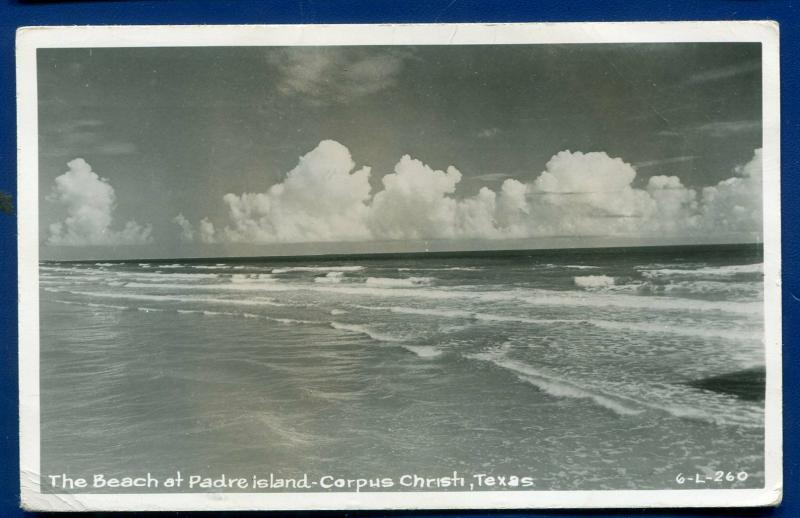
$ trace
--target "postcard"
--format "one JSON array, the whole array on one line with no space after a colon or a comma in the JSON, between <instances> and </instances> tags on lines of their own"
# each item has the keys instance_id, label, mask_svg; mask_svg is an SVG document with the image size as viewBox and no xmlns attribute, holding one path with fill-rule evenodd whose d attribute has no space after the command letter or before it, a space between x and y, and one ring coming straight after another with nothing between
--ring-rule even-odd
<instances>
[{"instance_id":1,"label":"postcard","mask_svg":"<svg viewBox=\"0 0 800 518\"><path fill-rule=\"evenodd\" d=\"M782 493L781 386L779 63L777 23L766 21L634 23L221 26L31 27L18 30L20 451L22 506L31 510L468 509L767 506L779 504Z\"/></svg>"}]
</instances>

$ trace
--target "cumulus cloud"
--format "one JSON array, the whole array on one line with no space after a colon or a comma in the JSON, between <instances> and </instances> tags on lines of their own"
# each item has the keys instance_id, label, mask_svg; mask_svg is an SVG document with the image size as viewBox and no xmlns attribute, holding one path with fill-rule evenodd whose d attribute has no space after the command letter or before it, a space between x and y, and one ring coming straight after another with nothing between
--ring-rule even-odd
<instances>
[{"instance_id":1,"label":"cumulus cloud","mask_svg":"<svg viewBox=\"0 0 800 518\"><path fill-rule=\"evenodd\" d=\"M347 148L335 141L327 140L321 142L315 149L300 158L298 165L287 174L284 181L274 185L262 193L225 194L223 201L228 207L231 223L223 231L227 240L242 242L280 242L354 240L368 239L370 235L367 225L368 201L370 197L370 167L364 167L353 172L355 165Z\"/></svg>"},{"instance_id":2,"label":"cumulus cloud","mask_svg":"<svg viewBox=\"0 0 800 518\"><path fill-rule=\"evenodd\" d=\"M114 189L107 179L99 177L84 159L77 158L67 163L69 170L55 179L53 190L46 200L58 203L66 209L66 219L50 225L47 243L52 245L75 246L93 245L100 246L145 244L152 242L151 225L143 226L133 221L128 221L119 231L112 228L116 197Z\"/></svg>"},{"instance_id":3,"label":"cumulus cloud","mask_svg":"<svg viewBox=\"0 0 800 518\"><path fill-rule=\"evenodd\" d=\"M746 164L735 169L736 176L722 181L714 186L702 188L702 207L701 218L706 228L730 232L760 232L762 217L762 196L760 196L762 184L762 149L756 149L752 159Z\"/></svg>"},{"instance_id":4,"label":"cumulus cloud","mask_svg":"<svg viewBox=\"0 0 800 518\"><path fill-rule=\"evenodd\" d=\"M395 168L395 172L384 176L382 180L384 188L374 196L367 224L372 234L391 239L450 238L455 236L459 222L456 217L457 201L451 196L462 176L458 170L451 166L445 171L435 170L405 154Z\"/></svg>"},{"instance_id":5,"label":"cumulus cloud","mask_svg":"<svg viewBox=\"0 0 800 518\"><path fill-rule=\"evenodd\" d=\"M703 237L712 231L745 234L761 230L761 151L757 149L752 160L734 171L734 177L699 190L684 186L679 177L662 175L649 177L642 188L633 187L637 172L633 165L603 152L561 151L552 157L541 172L526 179L507 178L496 191L484 186L473 196L458 196L462 174L452 165L439 170L405 154L394 167L394 171L383 176L378 192L372 192L369 167L357 168L347 147L328 139L304 156L282 181L263 192L224 195L230 222L216 235L211 220L205 220L211 239L255 243L422 239L498 239L555 236Z\"/></svg>"},{"instance_id":6,"label":"cumulus cloud","mask_svg":"<svg viewBox=\"0 0 800 518\"><path fill-rule=\"evenodd\" d=\"M207 218L203 218L199 224L199 233L198 231L199 238L202 243L212 243L216 242L216 233L215 228L212 222Z\"/></svg>"},{"instance_id":7,"label":"cumulus cloud","mask_svg":"<svg viewBox=\"0 0 800 518\"><path fill-rule=\"evenodd\" d=\"M182 242L190 243L198 240L202 243L210 244L217 242L216 237L216 231L213 223L207 218L203 218L199 223L196 230L194 225L180 212L173 220L180 228L180 238Z\"/></svg>"},{"instance_id":8,"label":"cumulus cloud","mask_svg":"<svg viewBox=\"0 0 800 518\"><path fill-rule=\"evenodd\" d=\"M179 213L173 220L180 228L180 235L181 241L186 242L193 242L195 238L195 232L194 227L188 219L184 217L183 213Z\"/></svg>"}]
</instances>

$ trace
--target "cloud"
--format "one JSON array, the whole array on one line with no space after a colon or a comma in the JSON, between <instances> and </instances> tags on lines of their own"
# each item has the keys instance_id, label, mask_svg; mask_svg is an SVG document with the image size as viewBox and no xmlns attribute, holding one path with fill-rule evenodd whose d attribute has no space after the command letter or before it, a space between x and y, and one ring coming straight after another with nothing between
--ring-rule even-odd
<instances>
[{"instance_id":1,"label":"cloud","mask_svg":"<svg viewBox=\"0 0 800 518\"><path fill-rule=\"evenodd\" d=\"M682 137L687 138L696 135L700 135L717 138L723 138L738 134L759 132L762 128L762 124L760 120L737 120L735 121L718 121L685 127L679 130L662 130L657 133L658 136L667 137Z\"/></svg>"},{"instance_id":2,"label":"cloud","mask_svg":"<svg viewBox=\"0 0 800 518\"><path fill-rule=\"evenodd\" d=\"M196 239L203 243L207 244L216 243L216 231L213 223L208 218L204 218L199 222L197 231L191 222L180 212L173 220L180 228L180 238L182 242L189 243L195 242Z\"/></svg>"},{"instance_id":3,"label":"cloud","mask_svg":"<svg viewBox=\"0 0 800 518\"><path fill-rule=\"evenodd\" d=\"M280 78L277 89L286 96L300 96L310 103L319 104L334 102L347 102L379 92L393 86L402 70L407 54L396 50L388 50L382 54L368 53L360 49L349 49L305 48L288 48L275 55L272 60L279 70Z\"/></svg>"},{"instance_id":4,"label":"cloud","mask_svg":"<svg viewBox=\"0 0 800 518\"><path fill-rule=\"evenodd\" d=\"M702 188L702 219L706 229L710 230L733 232L748 232L757 233L761 232L762 210L762 196L760 195L762 186L762 149L756 149L752 159L746 164L735 169L736 176L726 179L713 186Z\"/></svg>"},{"instance_id":5,"label":"cloud","mask_svg":"<svg viewBox=\"0 0 800 518\"><path fill-rule=\"evenodd\" d=\"M42 146L42 155L52 157L74 156L77 151L93 156L121 156L134 154L138 152L137 146L131 142L114 138L104 122L99 120L91 119L77 119L56 122L54 121L44 122L41 127Z\"/></svg>"},{"instance_id":6,"label":"cloud","mask_svg":"<svg viewBox=\"0 0 800 518\"><path fill-rule=\"evenodd\" d=\"M693 75L686 80L683 84L688 86L726 79L750 73L756 73L761 71L761 61L752 61L708 70Z\"/></svg>"},{"instance_id":7,"label":"cloud","mask_svg":"<svg viewBox=\"0 0 800 518\"><path fill-rule=\"evenodd\" d=\"M216 242L216 233L215 228L212 222L207 218L203 218L199 224L199 237L201 242L209 244Z\"/></svg>"},{"instance_id":8,"label":"cloud","mask_svg":"<svg viewBox=\"0 0 800 518\"><path fill-rule=\"evenodd\" d=\"M367 239L371 236L366 223L367 201L370 197L370 168L365 167L351 173L355 165L347 148L335 141L327 140L321 142L315 149L300 158L298 165L287 174L284 181L274 185L262 193L226 194L223 199L228 207L231 223L224 228L225 239L236 242L286 242L352 240Z\"/></svg>"},{"instance_id":9,"label":"cloud","mask_svg":"<svg viewBox=\"0 0 800 518\"><path fill-rule=\"evenodd\" d=\"M181 241L186 242L193 242L195 238L195 231L193 226L189 220L184 217L182 213L180 213L172 220L179 225L181 231L180 235Z\"/></svg>"},{"instance_id":10,"label":"cloud","mask_svg":"<svg viewBox=\"0 0 800 518\"><path fill-rule=\"evenodd\" d=\"M499 128L494 127L488 128L482 130L477 134L478 138L487 139L493 138L498 135L500 131Z\"/></svg>"},{"instance_id":11,"label":"cloud","mask_svg":"<svg viewBox=\"0 0 800 518\"><path fill-rule=\"evenodd\" d=\"M473 181L480 180L484 181L493 182L500 181L505 179L511 177L511 175L507 173L488 173L475 176L471 176L467 178L464 178L464 181Z\"/></svg>"},{"instance_id":12,"label":"cloud","mask_svg":"<svg viewBox=\"0 0 800 518\"><path fill-rule=\"evenodd\" d=\"M677 163L683 163L696 160L699 156L695 155L687 155L685 156L681 156L638 162L632 165L637 170L648 168L674 164Z\"/></svg>"},{"instance_id":13,"label":"cloud","mask_svg":"<svg viewBox=\"0 0 800 518\"><path fill-rule=\"evenodd\" d=\"M116 198L114 189L107 179L99 177L84 159L76 158L68 163L69 170L55 179L53 189L47 200L58 203L65 207L67 215L63 221L51 224L49 228L50 232L47 243L51 245L74 246L92 245L97 246L128 245L146 244L152 242L151 225L142 226L134 221L128 221L120 231L112 229Z\"/></svg>"},{"instance_id":14,"label":"cloud","mask_svg":"<svg viewBox=\"0 0 800 518\"><path fill-rule=\"evenodd\" d=\"M757 149L751 162L737 168L731 178L699 190L686 187L677 176L658 175L647 178L642 189L633 187L637 172L634 166L604 152L561 151L552 157L541 172L526 180L507 178L496 191L484 186L473 196L458 196L462 175L454 165L439 170L405 154L392 171L381 178L381 187L373 193L369 179L370 167L357 168L346 146L328 139L300 159L283 181L260 193L226 194L222 200L228 206L229 222L215 238L223 241L252 243L444 239L503 239L554 236L604 236L701 238L717 231L750 236L761 231L761 151ZM213 223L205 219L213 236Z\"/></svg>"},{"instance_id":15,"label":"cloud","mask_svg":"<svg viewBox=\"0 0 800 518\"><path fill-rule=\"evenodd\" d=\"M757 132L761 131L762 125L761 120L739 120L737 121L725 121L708 123L693 127L692 131L708 135L712 137L727 137L735 134Z\"/></svg>"}]
</instances>

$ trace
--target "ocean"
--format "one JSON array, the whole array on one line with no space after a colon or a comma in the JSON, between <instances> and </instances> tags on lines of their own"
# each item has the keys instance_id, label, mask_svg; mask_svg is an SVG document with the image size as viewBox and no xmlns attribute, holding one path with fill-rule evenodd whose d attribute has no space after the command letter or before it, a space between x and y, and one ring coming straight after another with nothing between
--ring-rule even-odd
<instances>
[{"instance_id":1,"label":"ocean","mask_svg":"<svg viewBox=\"0 0 800 518\"><path fill-rule=\"evenodd\" d=\"M754 245L707 246L308 257L55 262L40 263L41 453L43 474L130 476L148 473L165 477L177 471L214 476L400 477L410 473L433 478L457 473L530 477L536 490L763 487L764 481L764 378L762 247ZM747 474L730 481L677 485L676 476L712 475L718 471Z\"/></svg>"}]
</instances>

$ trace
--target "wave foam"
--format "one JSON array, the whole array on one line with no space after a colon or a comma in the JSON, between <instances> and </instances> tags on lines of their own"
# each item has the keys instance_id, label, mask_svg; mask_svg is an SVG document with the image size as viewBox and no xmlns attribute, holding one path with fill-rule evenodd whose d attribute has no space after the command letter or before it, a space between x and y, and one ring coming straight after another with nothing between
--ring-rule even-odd
<instances>
[{"instance_id":1,"label":"wave foam","mask_svg":"<svg viewBox=\"0 0 800 518\"><path fill-rule=\"evenodd\" d=\"M364 326L356 324L350 324L335 322L331 322L330 325L334 329L346 331L354 333L366 335L374 340L382 342L399 342L404 341L400 338L376 332Z\"/></svg>"},{"instance_id":2,"label":"wave foam","mask_svg":"<svg viewBox=\"0 0 800 518\"><path fill-rule=\"evenodd\" d=\"M595 403L621 416L641 414L645 409L637 408L632 401L628 402L625 398L609 395L595 389L587 388L545 372L518 361L505 358L506 351L495 350L466 356L470 358L490 362L501 368L511 371L518 375L518 378L531 384L552 396L579 399L590 399Z\"/></svg>"},{"instance_id":3,"label":"wave foam","mask_svg":"<svg viewBox=\"0 0 800 518\"><path fill-rule=\"evenodd\" d=\"M379 311L389 311L395 313L490 322L515 322L527 324L545 325L566 324L578 325L582 324L604 329L618 331L631 331L650 334L662 334L684 336L693 338L716 339L722 339L736 341L746 340L757 341L763 338L763 332L759 330L753 331L731 330L681 326L670 324L664 324L624 322L596 319L541 319L510 315L501 315L460 310L446 310L431 308L414 308L399 306L368 306L358 305L360 309Z\"/></svg>"},{"instance_id":4,"label":"wave foam","mask_svg":"<svg viewBox=\"0 0 800 518\"><path fill-rule=\"evenodd\" d=\"M417 268L403 267L397 268L397 271L481 271L485 268L481 267L461 267L456 266L452 267L434 267L424 268L426 267Z\"/></svg>"},{"instance_id":5,"label":"wave foam","mask_svg":"<svg viewBox=\"0 0 800 518\"><path fill-rule=\"evenodd\" d=\"M163 309L146 307L137 307L137 310L143 312L147 313L154 312L161 312L165 311Z\"/></svg>"},{"instance_id":6,"label":"wave foam","mask_svg":"<svg viewBox=\"0 0 800 518\"><path fill-rule=\"evenodd\" d=\"M613 277L602 275L590 275L588 276L577 276L573 278L575 285L582 288L601 288L615 285L615 280Z\"/></svg>"},{"instance_id":7,"label":"wave foam","mask_svg":"<svg viewBox=\"0 0 800 518\"><path fill-rule=\"evenodd\" d=\"M403 348L415 354L421 358L427 359L431 359L442 355L443 351L434 346L420 346L404 345Z\"/></svg>"},{"instance_id":8,"label":"wave foam","mask_svg":"<svg viewBox=\"0 0 800 518\"><path fill-rule=\"evenodd\" d=\"M368 277L365 283L367 286L390 287L404 287L425 286L429 286L434 279L431 277L418 277L398 278Z\"/></svg>"},{"instance_id":9,"label":"wave foam","mask_svg":"<svg viewBox=\"0 0 800 518\"><path fill-rule=\"evenodd\" d=\"M225 299L206 297L194 297L124 293L95 292L54 290L81 296L120 299L173 302L194 303L204 303L228 305L257 306L270 306L287 307L290 305L277 302L273 299L269 298L235 299Z\"/></svg>"},{"instance_id":10,"label":"wave foam","mask_svg":"<svg viewBox=\"0 0 800 518\"><path fill-rule=\"evenodd\" d=\"M272 273L279 274L295 272L348 272L359 271L366 268L363 266L298 266L296 267L288 267L276 268L272 270Z\"/></svg>"},{"instance_id":11,"label":"wave foam","mask_svg":"<svg viewBox=\"0 0 800 518\"><path fill-rule=\"evenodd\" d=\"M85 305L89 307L100 308L112 309L121 310L125 310L129 308L126 306L115 305L95 303L86 303ZM81 304L76 302L75 302L75 304Z\"/></svg>"},{"instance_id":12,"label":"wave foam","mask_svg":"<svg viewBox=\"0 0 800 518\"><path fill-rule=\"evenodd\" d=\"M233 274L230 279L232 283L248 283L256 281L262 281L267 282L275 280L272 274Z\"/></svg>"},{"instance_id":13,"label":"wave foam","mask_svg":"<svg viewBox=\"0 0 800 518\"><path fill-rule=\"evenodd\" d=\"M343 280L344 272L338 271L329 272L323 276L319 276L314 278L314 282L319 283L329 283L338 284Z\"/></svg>"},{"instance_id":14,"label":"wave foam","mask_svg":"<svg viewBox=\"0 0 800 518\"><path fill-rule=\"evenodd\" d=\"M649 278L674 277L729 277L738 275L755 274L763 274L763 263L753 263L755 264L735 265L712 267L701 267L693 269L659 268L660 269L638 268L644 277Z\"/></svg>"}]
</instances>

